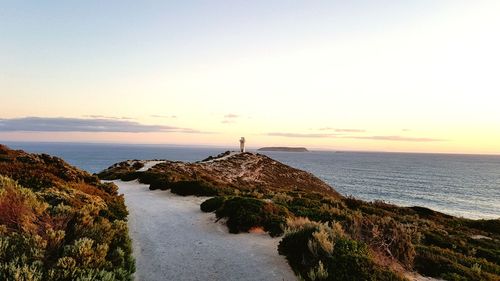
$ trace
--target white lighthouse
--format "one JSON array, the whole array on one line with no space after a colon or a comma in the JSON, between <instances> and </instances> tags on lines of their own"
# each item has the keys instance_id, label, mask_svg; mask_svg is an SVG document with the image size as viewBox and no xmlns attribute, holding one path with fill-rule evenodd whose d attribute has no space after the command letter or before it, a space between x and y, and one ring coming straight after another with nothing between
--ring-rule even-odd
<instances>
[{"instance_id":1,"label":"white lighthouse","mask_svg":"<svg viewBox=\"0 0 500 281\"><path fill-rule=\"evenodd\" d=\"M240 152L245 152L245 139L246 138L242 137L240 139Z\"/></svg>"}]
</instances>

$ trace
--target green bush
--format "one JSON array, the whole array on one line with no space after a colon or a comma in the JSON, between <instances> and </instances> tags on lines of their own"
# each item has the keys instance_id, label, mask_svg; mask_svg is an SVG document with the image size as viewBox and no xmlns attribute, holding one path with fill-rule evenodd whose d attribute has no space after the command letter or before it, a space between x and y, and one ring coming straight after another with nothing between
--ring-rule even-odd
<instances>
[{"instance_id":1,"label":"green bush","mask_svg":"<svg viewBox=\"0 0 500 281\"><path fill-rule=\"evenodd\" d=\"M212 185L208 183L201 181L178 181L174 183L170 183L170 188L172 193L184 196L192 195L203 196L214 196L219 194L218 189Z\"/></svg>"},{"instance_id":2,"label":"green bush","mask_svg":"<svg viewBox=\"0 0 500 281\"><path fill-rule=\"evenodd\" d=\"M289 263L294 270L297 274L302 276L306 276L309 270L318 263L319 260L312 254L308 247L309 240L312 236L312 233L316 231L316 228L304 228L297 231L286 233L284 237L280 242L278 248L279 254L284 255L287 259Z\"/></svg>"},{"instance_id":3,"label":"green bush","mask_svg":"<svg viewBox=\"0 0 500 281\"><path fill-rule=\"evenodd\" d=\"M148 184L150 185L149 189L152 190L158 190L156 189L166 190L170 188L169 183L170 185L170 180L168 176L164 174L157 172L148 171L140 173L138 178L139 182L144 184Z\"/></svg>"},{"instance_id":4,"label":"green bush","mask_svg":"<svg viewBox=\"0 0 500 281\"><path fill-rule=\"evenodd\" d=\"M497 234L500 234L500 219L492 219L488 220L467 220L465 223L470 227L484 231Z\"/></svg>"},{"instance_id":5,"label":"green bush","mask_svg":"<svg viewBox=\"0 0 500 281\"><path fill-rule=\"evenodd\" d=\"M217 196L219 197L215 197L205 200L200 206L201 211L206 212L213 212L220 208L227 199L228 198Z\"/></svg>"},{"instance_id":6,"label":"green bush","mask_svg":"<svg viewBox=\"0 0 500 281\"><path fill-rule=\"evenodd\" d=\"M226 223L231 233L247 232L252 228L257 227L261 227L272 236L278 236L283 233L283 229L286 219L289 215L288 211L284 207L276 205L272 203L252 198L234 197L225 201L220 208L216 209L216 214L217 218L228 218Z\"/></svg>"},{"instance_id":7,"label":"green bush","mask_svg":"<svg viewBox=\"0 0 500 281\"><path fill-rule=\"evenodd\" d=\"M443 278L453 278L449 280L461 280L456 278L458 275L471 281L482 280L498 280L498 274L500 274L500 266L481 259L467 257L463 255L455 253L453 251L433 246L429 247L425 246L419 246L417 249L417 255L415 259L415 269L416 269L423 274L434 277ZM477 270L478 267L482 270Z\"/></svg>"},{"instance_id":8,"label":"green bush","mask_svg":"<svg viewBox=\"0 0 500 281\"><path fill-rule=\"evenodd\" d=\"M278 247L279 253L285 256L296 273L306 280L347 280L351 281L366 280L389 280L400 281L405 279L389 269L377 265L371 255L368 247L365 243L353 240L344 235L338 225L331 227L327 225L311 223L307 223L300 227L295 227L285 235Z\"/></svg>"},{"instance_id":9,"label":"green bush","mask_svg":"<svg viewBox=\"0 0 500 281\"><path fill-rule=\"evenodd\" d=\"M121 180L124 181L130 181L138 179L142 173L143 172L137 172L133 171L135 172L130 172L122 174L120 177Z\"/></svg>"}]
</instances>

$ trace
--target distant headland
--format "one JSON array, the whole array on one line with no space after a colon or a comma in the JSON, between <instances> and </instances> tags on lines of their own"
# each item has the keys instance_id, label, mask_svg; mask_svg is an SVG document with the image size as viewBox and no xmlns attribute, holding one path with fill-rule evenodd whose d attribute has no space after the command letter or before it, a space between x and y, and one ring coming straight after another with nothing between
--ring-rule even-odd
<instances>
[{"instance_id":1,"label":"distant headland","mask_svg":"<svg viewBox=\"0 0 500 281\"><path fill-rule=\"evenodd\" d=\"M259 148L258 151L277 151L294 152L308 152L307 148L303 147L261 147L263 148Z\"/></svg>"}]
</instances>

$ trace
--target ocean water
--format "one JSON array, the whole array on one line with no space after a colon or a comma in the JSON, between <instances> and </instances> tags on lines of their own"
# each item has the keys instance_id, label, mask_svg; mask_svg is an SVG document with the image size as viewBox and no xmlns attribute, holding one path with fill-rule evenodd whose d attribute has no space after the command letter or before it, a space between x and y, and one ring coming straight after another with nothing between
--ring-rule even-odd
<instances>
[{"instance_id":1,"label":"ocean water","mask_svg":"<svg viewBox=\"0 0 500 281\"><path fill-rule=\"evenodd\" d=\"M403 206L423 206L452 215L470 218L500 218L500 156L393 153L353 152L336 152L316 151L303 153L291 152L264 152L268 156L289 165L312 173L328 183L342 194L370 201L381 200ZM54 143L6 142L9 147L36 153L45 153L61 157L71 164L93 173L97 172L117 162L130 159L167 159L193 162L235 148L195 147L145 145Z\"/></svg>"}]
</instances>

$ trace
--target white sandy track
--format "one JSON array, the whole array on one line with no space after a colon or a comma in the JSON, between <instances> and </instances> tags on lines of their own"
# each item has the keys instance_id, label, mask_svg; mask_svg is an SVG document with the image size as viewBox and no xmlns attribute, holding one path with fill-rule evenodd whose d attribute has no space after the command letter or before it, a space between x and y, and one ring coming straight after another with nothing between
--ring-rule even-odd
<instances>
[{"instance_id":1,"label":"white sandy track","mask_svg":"<svg viewBox=\"0 0 500 281\"><path fill-rule=\"evenodd\" d=\"M136 171L143 172L148 170L157 164L165 162L166 161L162 161L153 160L149 161L148 160L145 164L144 162L144 166L138 170Z\"/></svg>"},{"instance_id":2,"label":"white sandy track","mask_svg":"<svg viewBox=\"0 0 500 281\"><path fill-rule=\"evenodd\" d=\"M229 234L226 226L220 223L215 223L214 215L201 212L198 205L207 198L193 197L183 197L174 195L168 191L150 191L147 185L140 184L136 181L130 182L114 181L125 195L125 201L130 213L129 220L130 233L133 240L134 255L136 259L136 281L189 280L232 280L266 280L270 281L297 280L283 256L278 256L277 247L279 240L271 238L266 234Z\"/></svg>"}]
</instances>

